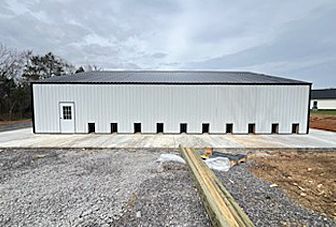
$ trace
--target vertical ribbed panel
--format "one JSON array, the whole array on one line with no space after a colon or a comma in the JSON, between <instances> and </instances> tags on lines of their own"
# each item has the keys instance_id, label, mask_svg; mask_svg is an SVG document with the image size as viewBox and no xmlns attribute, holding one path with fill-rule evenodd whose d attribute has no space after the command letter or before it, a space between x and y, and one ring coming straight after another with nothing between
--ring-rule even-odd
<instances>
[{"instance_id":1,"label":"vertical ribbed panel","mask_svg":"<svg viewBox=\"0 0 336 227\"><path fill-rule=\"evenodd\" d=\"M325 110L335 110L336 108L336 99L315 99L311 100L311 106L309 107L313 108L314 101L317 101L318 103L317 105L318 109Z\"/></svg>"},{"instance_id":2,"label":"vertical ribbed panel","mask_svg":"<svg viewBox=\"0 0 336 227\"><path fill-rule=\"evenodd\" d=\"M36 133L59 133L59 102L71 101L75 103L75 119L76 133L87 133L87 122L96 122L96 133L110 133L110 122L117 122L119 132L126 133L133 133L133 122L142 122L142 131L146 133L156 133L156 123L163 122L165 133L179 133L179 124L184 122L188 124L188 133L201 133L201 123L210 123L210 133L224 133L226 123L233 123L233 133L247 133L249 123L256 123L256 133L271 133L271 123L279 123L279 133L290 133L292 123L300 123L300 133L306 133L309 86L301 85L291 85L287 86L279 85L124 85L102 84L34 84L34 98Z\"/></svg>"}]
</instances>

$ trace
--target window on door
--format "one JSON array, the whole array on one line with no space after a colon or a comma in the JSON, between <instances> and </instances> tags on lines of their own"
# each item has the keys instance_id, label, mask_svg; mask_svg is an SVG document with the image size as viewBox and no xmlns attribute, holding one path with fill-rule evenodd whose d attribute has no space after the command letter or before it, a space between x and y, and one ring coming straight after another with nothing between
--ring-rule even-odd
<instances>
[{"instance_id":1,"label":"window on door","mask_svg":"<svg viewBox=\"0 0 336 227\"><path fill-rule=\"evenodd\" d=\"M63 106L63 119L66 120L71 120L72 118L71 106Z\"/></svg>"}]
</instances>

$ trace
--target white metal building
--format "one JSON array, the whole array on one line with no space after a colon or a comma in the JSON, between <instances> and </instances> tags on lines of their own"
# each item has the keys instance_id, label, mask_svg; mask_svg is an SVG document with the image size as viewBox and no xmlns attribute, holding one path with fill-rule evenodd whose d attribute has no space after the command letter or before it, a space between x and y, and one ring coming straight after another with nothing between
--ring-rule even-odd
<instances>
[{"instance_id":1,"label":"white metal building","mask_svg":"<svg viewBox=\"0 0 336 227\"><path fill-rule=\"evenodd\" d=\"M262 134L276 133L283 134L297 133L304 134L309 133L309 111L311 83L247 72L189 71L103 71L81 73L69 76L59 76L32 83L33 121L34 133L133 133L137 132L146 133L213 133L222 134L226 133L243 134L251 133Z\"/></svg>"},{"instance_id":2,"label":"white metal building","mask_svg":"<svg viewBox=\"0 0 336 227\"><path fill-rule=\"evenodd\" d=\"M336 89L319 89L317 90L312 90L311 99L311 108L315 110L336 110Z\"/></svg>"}]
</instances>

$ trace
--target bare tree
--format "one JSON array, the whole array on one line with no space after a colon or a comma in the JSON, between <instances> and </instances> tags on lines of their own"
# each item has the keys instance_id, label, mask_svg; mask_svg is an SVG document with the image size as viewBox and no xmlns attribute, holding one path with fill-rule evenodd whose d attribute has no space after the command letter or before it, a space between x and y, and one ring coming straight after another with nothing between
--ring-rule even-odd
<instances>
[{"instance_id":1,"label":"bare tree","mask_svg":"<svg viewBox=\"0 0 336 227\"><path fill-rule=\"evenodd\" d=\"M10 120L13 118L13 114L15 109L19 108L26 108L25 101L29 95L29 90L26 85L22 83L22 74L26 63L29 59L29 55L31 55L31 51L25 51L21 52L14 49L10 49L3 44L0 44L0 113L7 113Z\"/></svg>"},{"instance_id":2,"label":"bare tree","mask_svg":"<svg viewBox=\"0 0 336 227\"><path fill-rule=\"evenodd\" d=\"M101 67L94 64L93 65L87 64L89 65L84 66L86 72L95 71L102 71L103 69Z\"/></svg>"},{"instance_id":3,"label":"bare tree","mask_svg":"<svg viewBox=\"0 0 336 227\"><path fill-rule=\"evenodd\" d=\"M76 67L70 63L66 61L64 61L64 71L66 75L75 74L76 72Z\"/></svg>"},{"instance_id":4,"label":"bare tree","mask_svg":"<svg viewBox=\"0 0 336 227\"><path fill-rule=\"evenodd\" d=\"M34 54L31 50L17 51L19 50L9 48L3 44L0 43L0 120L12 120L17 117L21 118L25 116L29 116L31 109L31 105L30 82L35 80L44 79L49 77L66 75L75 73L76 69L74 65L60 57L50 52L44 55ZM88 65L86 71L99 71L103 69L95 65Z\"/></svg>"},{"instance_id":5,"label":"bare tree","mask_svg":"<svg viewBox=\"0 0 336 227\"><path fill-rule=\"evenodd\" d=\"M24 65L24 53L16 50L7 48L4 44L0 44L0 78L3 79L7 78L8 79L14 79L16 80L21 76Z\"/></svg>"}]
</instances>

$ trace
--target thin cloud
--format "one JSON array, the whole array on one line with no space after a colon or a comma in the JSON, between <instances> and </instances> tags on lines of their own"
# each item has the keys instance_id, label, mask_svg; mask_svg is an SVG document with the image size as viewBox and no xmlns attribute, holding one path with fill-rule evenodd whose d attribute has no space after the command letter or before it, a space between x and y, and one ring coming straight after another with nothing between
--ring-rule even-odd
<instances>
[{"instance_id":1,"label":"thin cloud","mask_svg":"<svg viewBox=\"0 0 336 227\"><path fill-rule=\"evenodd\" d=\"M336 34L333 23L336 19L335 0L323 0L317 1L309 0L285 1L241 0L229 2L220 0L204 1L187 0L183 1L147 0L104 1L90 0L85 1L77 0L68 1L36 0L29 1L19 0L5 0L0 6L0 39L9 46L24 49L32 49L38 53L53 52L76 64L96 64L104 68L184 68L245 69L277 74L305 80L313 80L317 86L327 86L326 82L336 85L336 79L332 79L336 56L335 46ZM326 79L315 76L317 67L323 72Z\"/></svg>"}]
</instances>

